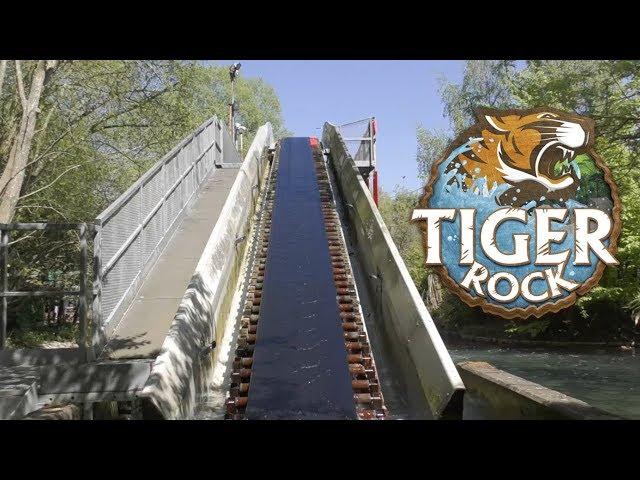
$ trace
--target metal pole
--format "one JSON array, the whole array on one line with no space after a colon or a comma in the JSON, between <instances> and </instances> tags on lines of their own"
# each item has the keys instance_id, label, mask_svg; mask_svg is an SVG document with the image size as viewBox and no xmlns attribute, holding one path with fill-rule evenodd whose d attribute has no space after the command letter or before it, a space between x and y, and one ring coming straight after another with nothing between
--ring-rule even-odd
<instances>
[{"instance_id":1,"label":"metal pole","mask_svg":"<svg viewBox=\"0 0 640 480\"><path fill-rule=\"evenodd\" d=\"M229 69L231 84L231 94L230 115L229 124L230 134L234 144L237 149L236 141L237 139L235 129L235 91L234 86L241 64L239 63L234 63Z\"/></svg>"},{"instance_id":2,"label":"metal pole","mask_svg":"<svg viewBox=\"0 0 640 480\"><path fill-rule=\"evenodd\" d=\"M80 247L80 280L78 304L78 308L80 328L80 353L83 360L88 361L89 357L87 353L87 296L86 292L87 276L87 267L88 263L87 252L87 225L83 223L79 225Z\"/></svg>"},{"instance_id":3,"label":"metal pole","mask_svg":"<svg viewBox=\"0 0 640 480\"><path fill-rule=\"evenodd\" d=\"M167 182L166 163L164 163L161 168L160 174L162 178L162 186L163 198L159 213L160 216L162 232L166 232L167 225L166 224L166 203L165 196L167 192L168 187Z\"/></svg>"},{"instance_id":4,"label":"metal pole","mask_svg":"<svg viewBox=\"0 0 640 480\"><path fill-rule=\"evenodd\" d=\"M376 146L377 128L377 124L375 118L376 117L373 117L372 124L373 128L372 139L373 163L375 168L377 169L377 155Z\"/></svg>"},{"instance_id":5,"label":"metal pole","mask_svg":"<svg viewBox=\"0 0 640 480\"><path fill-rule=\"evenodd\" d=\"M235 98L234 87L235 79L231 79L231 99L229 115L229 127L231 136L235 145L235 127L234 129L235 121Z\"/></svg>"},{"instance_id":6,"label":"metal pole","mask_svg":"<svg viewBox=\"0 0 640 480\"><path fill-rule=\"evenodd\" d=\"M4 295L8 290L8 275L7 271L8 265L8 254L9 234L8 230L0 230L0 259L1 291ZM0 350L5 349L7 336L7 297L3 295L0 304Z\"/></svg>"},{"instance_id":7,"label":"metal pole","mask_svg":"<svg viewBox=\"0 0 640 480\"><path fill-rule=\"evenodd\" d=\"M101 299L102 289L101 266L101 225L95 225L93 260L93 301L92 310L93 314L92 323L92 346L90 353L92 360L96 358L101 345L101 331L102 327L101 320Z\"/></svg>"},{"instance_id":8,"label":"metal pole","mask_svg":"<svg viewBox=\"0 0 640 480\"><path fill-rule=\"evenodd\" d=\"M374 157L373 144L374 144L373 137L374 133L373 130L373 122L371 118L369 120L369 132L370 150L369 154L370 158L370 167L375 167L374 161Z\"/></svg>"},{"instance_id":9,"label":"metal pole","mask_svg":"<svg viewBox=\"0 0 640 480\"><path fill-rule=\"evenodd\" d=\"M373 197L375 205L378 206L379 201L378 190L378 174L377 169L373 169Z\"/></svg>"},{"instance_id":10,"label":"metal pole","mask_svg":"<svg viewBox=\"0 0 640 480\"><path fill-rule=\"evenodd\" d=\"M224 161L224 141L223 128L223 124L221 123L220 122L218 131L219 141L220 150L221 151L217 152L218 158L218 165L222 165Z\"/></svg>"},{"instance_id":11,"label":"metal pole","mask_svg":"<svg viewBox=\"0 0 640 480\"><path fill-rule=\"evenodd\" d=\"M370 165L373 169L373 196L376 206L378 206L378 201L379 197L378 192L379 185L378 184L378 175L376 162L375 139L376 132L375 129L375 117L371 117L369 125L370 141Z\"/></svg>"},{"instance_id":12,"label":"metal pole","mask_svg":"<svg viewBox=\"0 0 640 480\"><path fill-rule=\"evenodd\" d=\"M138 242L139 248L139 274L143 269L143 262L144 264L143 255L144 257L143 249L144 227L143 223L144 219L143 208L143 194L142 190L143 186L143 183L141 183L138 191L139 213L139 225L141 230L139 236L132 243Z\"/></svg>"}]
</instances>

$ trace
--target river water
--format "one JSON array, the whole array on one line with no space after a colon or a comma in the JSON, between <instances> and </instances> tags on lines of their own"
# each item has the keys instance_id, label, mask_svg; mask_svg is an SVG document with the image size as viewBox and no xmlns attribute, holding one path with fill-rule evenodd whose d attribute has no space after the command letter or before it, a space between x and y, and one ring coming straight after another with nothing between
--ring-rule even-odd
<instances>
[{"instance_id":1,"label":"river water","mask_svg":"<svg viewBox=\"0 0 640 480\"><path fill-rule=\"evenodd\" d=\"M500 369L579 399L604 410L628 418L640 419L640 351L632 352L620 352L608 350L572 351L541 348L517 348L476 344L457 344L449 341L448 348L454 362L467 361L485 361Z\"/></svg>"}]
</instances>

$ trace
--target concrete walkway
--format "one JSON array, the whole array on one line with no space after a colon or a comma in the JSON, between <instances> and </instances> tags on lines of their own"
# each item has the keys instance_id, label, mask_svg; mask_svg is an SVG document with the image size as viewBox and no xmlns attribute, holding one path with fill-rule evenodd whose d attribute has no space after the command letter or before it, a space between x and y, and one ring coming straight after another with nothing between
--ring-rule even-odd
<instances>
[{"instance_id":1,"label":"concrete walkway","mask_svg":"<svg viewBox=\"0 0 640 480\"><path fill-rule=\"evenodd\" d=\"M195 200L171 239L144 281L135 298L116 328L101 357L110 359L149 358L157 356L189 282L222 209L240 168L215 169L206 181Z\"/></svg>"}]
</instances>

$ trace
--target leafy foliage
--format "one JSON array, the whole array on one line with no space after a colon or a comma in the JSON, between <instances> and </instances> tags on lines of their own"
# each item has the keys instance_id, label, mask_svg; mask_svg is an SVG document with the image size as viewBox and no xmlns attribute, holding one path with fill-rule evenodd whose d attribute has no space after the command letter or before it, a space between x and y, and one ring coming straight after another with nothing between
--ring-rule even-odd
<instances>
[{"instance_id":1,"label":"leafy foliage","mask_svg":"<svg viewBox=\"0 0 640 480\"><path fill-rule=\"evenodd\" d=\"M510 88L510 83L516 68L513 62L505 61L468 61L460 84L451 83L444 78L441 82L440 93L444 105L445 115L450 121L453 132L458 133L475 123L474 109L479 106L492 106L498 108L509 108L515 106L516 102Z\"/></svg>"},{"instance_id":2,"label":"leafy foliage","mask_svg":"<svg viewBox=\"0 0 640 480\"><path fill-rule=\"evenodd\" d=\"M430 176L432 166L444 152L450 142L450 138L445 132L427 129L420 125L417 127L418 145L417 157L418 169L418 177L426 183Z\"/></svg>"},{"instance_id":3,"label":"leafy foliage","mask_svg":"<svg viewBox=\"0 0 640 480\"><path fill-rule=\"evenodd\" d=\"M191 61L101 61L63 61L49 79L40 101L35 137L19 199L13 218L17 222L90 222L165 153L206 119L214 115L226 121L230 90L228 68ZM13 289L53 288L51 279L42 278L38 272L59 272L56 288L77 289L78 276L65 273L76 268L78 255L77 233L70 232L58 238L39 236L12 239L10 266ZM275 91L260 78L237 78L235 95L240 109L238 121L247 127L244 144L247 149L258 127L268 121L272 123L276 136L285 134L279 101ZM0 88L0 173L4 168L21 110L17 89L19 71L5 66L3 84ZM51 309L51 303L13 300L10 305L10 324L24 326L13 331L14 344L31 344L37 340L35 323L28 329L29 322L40 322L44 313ZM27 86L36 62L22 62L22 75ZM46 337L51 328L40 326L38 332ZM70 330L62 326L60 332Z\"/></svg>"},{"instance_id":4,"label":"leafy foliage","mask_svg":"<svg viewBox=\"0 0 640 480\"><path fill-rule=\"evenodd\" d=\"M424 257L421 237L419 231L414 224L410 223L411 216L419 197L417 193L403 188L397 188L392 196L383 191L379 196L379 208L388 229L414 281L419 287L425 285L427 269L424 265Z\"/></svg>"}]
</instances>

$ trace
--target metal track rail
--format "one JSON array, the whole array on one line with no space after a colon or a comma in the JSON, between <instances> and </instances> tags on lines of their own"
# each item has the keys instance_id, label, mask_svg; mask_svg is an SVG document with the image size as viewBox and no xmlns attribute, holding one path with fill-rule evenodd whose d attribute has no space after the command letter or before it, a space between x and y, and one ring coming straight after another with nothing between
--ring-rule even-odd
<instances>
[{"instance_id":1,"label":"metal track rail","mask_svg":"<svg viewBox=\"0 0 640 480\"><path fill-rule=\"evenodd\" d=\"M373 355L364 322L355 281L335 202L335 198L328 176L327 167L318 144L312 149L318 180L327 235L332 263L333 277L344 335L345 345L358 417L360 419L384 419L387 414Z\"/></svg>"},{"instance_id":2,"label":"metal track rail","mask_svg":"<svg viewBox=\"0 0 640 480\"><path fill-rule=\"evenodd\" d=\"M241 320L231 379L229 397L226 403L226 419L244 419L248 400L249 384L253 362L253 356L260 313L260 309L265 269L271 226L276 181L279 162L279 153L277 150L270 169L268 181L264 192L265 198L261 203L262 207L261 217L259 221L257 253L250 277L248 291Z\"/></svg>"},{"instance_id":3,"label":"metal track rail","mask_svg":"<svg viewBox=\"0 0 640 480\"><path fill-rule=\"evenodd\" d=\"M352 391L353 410L359 419L383 419L387 414L374 360L366 330L347 249L340 225L326 165L317 141L312 139L311 148L322 215L323 227L328 245L330 268L338 314L335 321L339 322L344 340L344 356ZM254 388L266 388L265 382L251 382L255 364L254 353L260 338L261 307L263 303L263 291L272 226L272 219L280 158L280 146L275 157L265 194L264 210L259 223L259 251L253 267L236 349L229 395L226 405L228 419L261 418L286 418L281 414L255 416L247 415L247 406L253 397L263 398L254 402L254 411L256 403L264 404L264 392L255 392ZM287 405L279 405L277 400L273 406L274 411L287 411ZM305 339L287 339L291 342L304 343ZM332 321L330 314L322 320ZM331 382L323 384L330 388ZM292 348L304 346L294 344ZM277 395L269 398L279 399ZM265 368L262 364L263 377ZM290 302L296 302L294 297Z\"/></svg>"}]
</instances>

